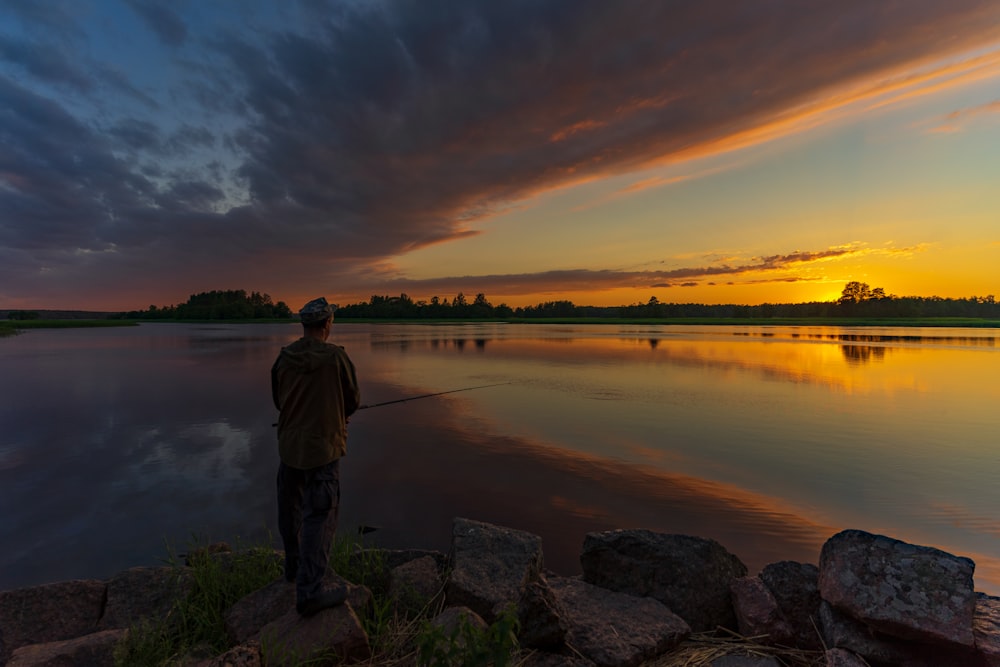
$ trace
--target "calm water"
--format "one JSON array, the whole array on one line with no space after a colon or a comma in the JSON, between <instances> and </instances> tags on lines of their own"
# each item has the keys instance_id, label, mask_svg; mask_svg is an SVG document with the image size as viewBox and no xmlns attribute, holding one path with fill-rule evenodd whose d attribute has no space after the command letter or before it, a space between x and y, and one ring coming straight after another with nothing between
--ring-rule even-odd
<instances>
[{"instance_id":1,"label":"calm water","mask_svg":"<svg viewBox=\"0 0 1000 667\"><path fill-rule=\"evenodd\" d=\"M1000 334L997 330L785 327L466 325L368 325L337 323L332 336L355 360L365 404L466 387L508 383L360 411L350 422L349 455L343 462L342 532L365 523L379 528L367 538L382 546L448 549L452 517L465 516L541 534L547 567L565 575L579 572L579 549L587 531L636 527L715 538L757 572L765 564L787 558L816 563L823 540L842 528L862 528L975 559L977 589L1000 595L1000 409ZM0 341L0 590L69 578L106 577L133 565L156 564L172 549L183 552L192 540L261 540L276 535L274 481L277 460L268 371L279 347L299 337L298 325L148 325L118 329L38 330Z\"/></svg>"}]
</instances>

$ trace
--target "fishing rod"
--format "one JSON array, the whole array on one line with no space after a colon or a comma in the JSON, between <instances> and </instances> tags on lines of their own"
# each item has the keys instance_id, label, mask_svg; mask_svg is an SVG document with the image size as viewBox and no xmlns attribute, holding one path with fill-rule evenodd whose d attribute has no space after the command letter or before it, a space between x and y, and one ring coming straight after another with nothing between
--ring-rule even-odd
<instances>
[{"instance_id":1,"label":"fishing rod","mask_svg":"<svg viewBox=\"0 0 1000 667\"><path fill-rule=\"evenodd\" d=\"M431 393L398 399L372 404L364 404L359 406L357 410L369 409L394 404L447 394L512 384L512 381L463 388ZM277 421L271 427L277 427Z\"/></svg>"},{"instance_id":2,"label":"fishing rod","mask_svg":"<svg viewBox=\"0 0 1000 667\"><path fill-rule=\"evenodd\" d=\"M447 394L473 390L511 384L512 382L497 383L463 388L444 391L431 393L415 396L398 399L372 404L365 404L361 405L356 409L360 410L373 408L410 401Z\"/></svg>"}]
</instances>

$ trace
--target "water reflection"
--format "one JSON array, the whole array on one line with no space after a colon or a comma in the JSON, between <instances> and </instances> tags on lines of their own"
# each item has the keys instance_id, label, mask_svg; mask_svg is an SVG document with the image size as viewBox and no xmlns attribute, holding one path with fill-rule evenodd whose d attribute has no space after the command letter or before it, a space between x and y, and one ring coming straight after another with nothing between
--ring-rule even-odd
<instances>
[{"instance_id":1,"label":"water reflection","mask_svg":"<svg viewBox=\"0 0 1000 667\"><path fill-rule=\"evenodd\" d=\"M991 519L1000 503L1000 465L995 455L1000 364L995 332L971 330L848 330L832 328L496 325L338 325L332 334L356 362L366 405L468 387L494 386L362 411L351 420L348 458L344 460L342 525L381 525L372 538L385 545L447 549L453 516L468 516L541 534L547 566L567 574L578 571L578 552L587 531L628 526L716 538L754 569L780 558L816 562L820 543L841 527L863 528L970 556L977 562L976 584L983 591L1000 593L1000 527ZM0 409L0 505L17 511L0 513L0 589L61 578L105 577L132 565L151 564L164 555L164 539L181 546L193 534L232 540L273 535L275 447L267 372L279 347L298 337L296 326L200 326L157 324L125 330L37 331L0 342L5 396Z\"/></svg>"},{"instance_id":2,"label":"water reflection","mask_svg":"<svg viewBox=\"0 0 1000 667\"><path fill-rule=\"evenodd\" d=\"M846 361L851 364L862 364L874 361L880 361L884 360L886 354L887 348L883 347L855 345L842 345L841 350Z\"/></svg>"}]
</instances>

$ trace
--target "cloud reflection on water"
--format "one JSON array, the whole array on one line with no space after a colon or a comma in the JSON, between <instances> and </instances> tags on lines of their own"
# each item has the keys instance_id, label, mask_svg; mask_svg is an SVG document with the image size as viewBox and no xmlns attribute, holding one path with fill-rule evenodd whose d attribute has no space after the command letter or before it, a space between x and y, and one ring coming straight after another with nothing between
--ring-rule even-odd
<instances>
[{"instance_id":1,"label":"cloud reflection on water","mask_svg":"<svg viewBox=\"0 0 1000 667\"><path fill-rule=\"evenodd\" d=\"M342 527L365 523L381 527L371 538L386 546L446 549L455 515L526 529L543 537L547 566L566 574L579 570L578 553L587 531L632 527L713 537L755 569L782 558L816 562L821 543L840 528L861 527L975 558L978 586L1000 593L996 524L987 519L995 497L995 403L1000 397L989 347L952 336L949 343L872 342L893 349L881 364L848 365L839 338L808 339L785 328L768 335L734 335L724 326L706 334L669 327L575 327L338 325L334 337L355 358L365 404L510 380L513 384L362 411L351 419L349 453L344 462ZM155 563L164 553L164 538L179 546L194 533L221 540L274 534L274 475L277 459L267 372L279 347L297 337L296 327L154 325L118 332L34 332L0 348L6 375L18 388L0 408L5 430L0 438L0 498L18 511L0 517L3 557L0 587L82 576L107 576L132 565Z\"/></svg>"}]
</instances>

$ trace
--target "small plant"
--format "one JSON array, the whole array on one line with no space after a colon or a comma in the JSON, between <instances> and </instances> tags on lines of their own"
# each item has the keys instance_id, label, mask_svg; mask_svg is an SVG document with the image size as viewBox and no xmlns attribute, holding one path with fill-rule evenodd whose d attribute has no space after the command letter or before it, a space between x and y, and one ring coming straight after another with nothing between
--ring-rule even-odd
<instances>
[{"instance_id":1,"label":"small plant","mask_svg":"<svg viewBox=\"0 0 1000 667\"><path fill-rule=\"evenodd\" d=\"M204 549L193 548L189 557L189 567L184 570L190 577L190 584L185 595L179 598L169 612L161 619L147 619L132 627L115 651L115 664L122 666L154 667L179 660L181 656L195 651L215 655L229 648L224 623L225 612L238 600L281 576L281 563L272 550L264 547L253 547L245 550L213 556ZM179 570L184 567L176 556L170 554L167 562Z\"/></svg>"},{"instance_id":2,"label":"small plant","mask_svg":"<svg viewBox=\"0 0 1000 667\"><path fill-rule=\"evenodd\" d=\"M421 667L507 667L513 664L514 656L518 649L517 633L520 627L516 612L513 607L508 607L493 624L484 629L473 624L466 615L461 616L449 634L441 627L425 621L417 639L418 663Z\"/></svg>"}]
</instances>

